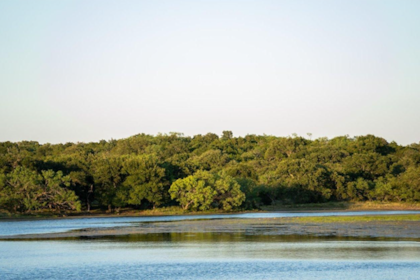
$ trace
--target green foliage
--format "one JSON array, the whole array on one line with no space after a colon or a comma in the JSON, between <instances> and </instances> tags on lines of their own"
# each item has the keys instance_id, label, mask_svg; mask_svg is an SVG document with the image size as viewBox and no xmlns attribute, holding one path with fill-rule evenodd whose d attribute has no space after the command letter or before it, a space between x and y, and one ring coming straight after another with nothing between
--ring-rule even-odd
<instances>
[{"instance_id":1,"label":"green foliage","mask_svg":"<svg viewBox=\"0 0 420 280\"><path fill-rule=\"evenodd\" d=\"M24 167L18 167L6 176L2 175L0 179L0 193L1 195L0 204L3 208L14 211L27 212L34 210L44 209L65 210L81 210L81 205L77 197L74 192L68 189L70 182L70 178L66 176L60 171L56 173L52 170L42 171L41 174Z\"/></svg>"},{"instance_id":2,"label":"green foliage","mask_svg":"<svg viewBox=\"0 0 420 280\"><path fill-rule=\"evenodd\" d=\"M242 205L245 209L259 209L262 205L262 199L263 187L257 185L256 181L248 178L238 177L240 178L236 178L236 180L240 186L240 189L242 193L246 194L245 200Z\"/></svg>"},{"instance_id":3,"label":"green foliage","mask_svg":"<svg viewBox=\"0 0 420 280\"><path fill-rule=\"evenodd\" d=\"M199 171L194 174L183 179L179 179L172 184L169 190L172 199L176 199L185 210L207 210L211 208L218 208L229 211L240 206L245 199L244 193L240 190L240 186L235 179L229 176L219 176L206 171Z\"/></svg>"},{"instance_id":4,"label":"green foliage","mask_svg":"<svg viewBox=\"0 0 420 280\"><path fill-rule=\"evenodd\" d=\"M95 198L102 206L107 206L110 211L113 205L119 207L124 206L124 199L121 198L125 196L121 192L123 191L121 187L123 180L122 163L122 159L119 157L111 157L104 155L104 156L94 160L92 163L92 176L94 180L95 186Z\"/></svg>"},{"instance_id":5,"label":"green foliage","mask_svg":"<svg viewBox=\"0 0 420 280\"><path fill-rule=\"evenodd\" d=\"M201 169L202 170L218 170L225 166L226 164L229 160L227 156L223 154L220 150L209 150L198 156L192 157L188 162L188 163L191 167L190 169L193 171Z\"/></svg>"},{"instance_id":6,"label":"green foliage","mask_svg":"<svg viewBox=\"0 0 420 280\"><path fill-rule=\"evenodd\" d=\"M42 177L41 185L42 191L42 195L38 195L38 198L44 206L51 209L66 210L74 210L81 211L81 205L74 191L68 190L71 180L70 176L64 176L61 171L55 172L51 170L41 171Z\"/></svg>"},{"instance_id":7,"label":"green foliage","mask_svg":"<svg viewBox=\"0 0 420 280\"><path fill-rule=\"evenodd\" d=\"M374 185L372 181L369 181L364 179L360 177L356 180L358 181L349 182L347 185L347 192L341 197L345 198L349 198L350 200L357 201L361 201L367 199L365 198L370 198L370 191L373 189Z\"/></svg>"},{"instance_id":8,"label":"green foliage","mask_svg":"<svg viewBox=\"0 0 420 280\"><path fill-rule=\"evenodd\" d=\"M122 207L147 208L180 206L188 210L228 211L240 208L252 209L271 204L282 205L301 203L311 203L353 201L420 202L420 144L401 146L372 135L354 137L342 136L331 139L323 138L312 140L301 137L279 137L263 135L248 135L244 137L235 137L231 131L223 131L221 136L212 133L187 137L179 133L161 134L155 136L140 134L124 139L89 143L41 144L31 141L0 143L0 209L16 212L25 212L43 209L50 209L59 211L89 209L97 207L117 210Z\"/></svg>"},{"instance_id":9,"label":"green foliage","mask_svg":"<svg viewBox=\"0 0 420 280\"><path fill-rule=\"evenodd\" d=\"M229 211L240 206L245 200L245 194L240 190L240 186L234 178L229 176L218 177L218 175L213 187L214 187L216 194L214 198L213 204L217 207L222 209L226 211Z\"/></svg>"},{"instance_id":10,"label":"green foliage","mask_svg":"<svg viewBox=\"0 0 420 280\"><path fill-rule=\"evenodd\" d=\"M163 180L164 180L165 170L158 166L158 161L156 156L152 155L144 155L140 156L131 156L124 159L123 166L123 171L126 175L123 185L125 188L128 203L134 205L141 205L142 201L146 200L154 206L158 206L163 202L165 190Z\"/></svg>"},{"instance_id":11,"label":"green foliage","mask_svg":"<svg viewBox=\"0 0 420 280\"><path fill-rule=\"evenodd\" d=\"M192 175L183 179L179 179L174 182L171 186L169 190L172 199L176 199L184 210L205 210L209 209L212 202L216 193L210 184L206 184L206 180L202 180L204 179Z\"/></svg>"}]
</instances>

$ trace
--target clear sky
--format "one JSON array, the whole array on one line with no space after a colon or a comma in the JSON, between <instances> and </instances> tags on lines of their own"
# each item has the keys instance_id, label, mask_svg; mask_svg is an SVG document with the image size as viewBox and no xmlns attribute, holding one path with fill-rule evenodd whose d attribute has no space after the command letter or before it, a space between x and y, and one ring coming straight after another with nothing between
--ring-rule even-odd
<instances>
[{"instance_id":1,"label":"clear sky","mask_svg":"<svg viewBox=\"0 0 420 280\"><path fill-rule=\"evenodd\" d=\"M40 0L36 1L0 0L0 141L34 140L53 143L118 139L141 133L150 134L180 132L190 135L212 132L219 134L224 130L232 130L234 135L263 134L286 136L296 133L303 136L310 131L314 138L373 134L401 144L418 143L420 139L420 1L394 0L316 0L253 0L130 1L124 0Z\"/></svg>"}]
</instances>

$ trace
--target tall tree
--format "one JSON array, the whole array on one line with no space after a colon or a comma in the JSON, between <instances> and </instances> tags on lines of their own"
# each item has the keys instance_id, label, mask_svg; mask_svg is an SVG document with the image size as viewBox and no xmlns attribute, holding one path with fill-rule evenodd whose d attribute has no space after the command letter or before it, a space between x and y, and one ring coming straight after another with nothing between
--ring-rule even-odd
<instances>
[{"instance_id":1,"label":"tall tree","mask_svg":"<svg viewBox=\"0 0 420 280\"><path fill-rule=\"evenodd\" d=\"M126 190L127 198L127 203L134 205L141 205L143 200L145 200L152 204L154 209L157 206L161 205L164 200L166 192L164 183L165 169L159 166L157 157L154 155L143 155L139 156L131 156L125 159L123 163L123 171L126 175L126 178L123 184Z\"/></svg>"},{"instance_id":2,"label":"tall tree","mask_svg":"<svg viewBox=\"0 0 420 280\"><path fill-rule=\"evenodd\" d=\"M125 206L124 195L121 195L122 190L121 186L124 179L122 169L122 160L120 157L116 157L107 155L104 155L92 161L92 175L94 179L95 187L95 197L101 205L108 207L108 211L111 211L113 206L117 207Z\"/></svg>"}]
</instances>

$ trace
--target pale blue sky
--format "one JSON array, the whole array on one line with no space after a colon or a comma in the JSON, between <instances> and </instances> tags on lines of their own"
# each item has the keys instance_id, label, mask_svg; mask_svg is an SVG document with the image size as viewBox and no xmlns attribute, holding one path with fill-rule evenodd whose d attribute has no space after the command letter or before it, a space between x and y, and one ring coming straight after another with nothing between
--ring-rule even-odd
<instances>
[{"instance_id":1,"label":"pale blue sky","mask_svg":"<svg viewBox=\"0 0 420 280\"><path fill-rule=\"evenodd\" d=\"M232 130L234 135L263 134L286 136L296 133L305 136L310 131L314 137L374 134L402 144L420 142L420 1L352 0L345 1L319 0L191 1L63 0L36 1L0 0L0 141L36 140L42 142L94 141L123 138L139 133L180 132L190 135Z\"/></svg>"}]
</instances>

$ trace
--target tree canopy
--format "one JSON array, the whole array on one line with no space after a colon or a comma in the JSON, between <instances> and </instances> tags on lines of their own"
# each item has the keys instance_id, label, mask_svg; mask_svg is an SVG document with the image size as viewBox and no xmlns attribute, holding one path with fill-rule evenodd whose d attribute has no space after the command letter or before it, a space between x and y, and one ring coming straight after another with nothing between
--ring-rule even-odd
<instances>
[{"instance_id":1,"label":"tree canopy","mask_svg":"<svg viewBox=\"0 0 420 280\"><path fill-rule=\"evenodd\" d=\"M211 133L189 137L178 133L162 134L155 136L140 134L124 139L87 143L41 144L33 141L11 142L0 142L0 209L23 212L45 209L64 211L97 208L112 210L127 207L142 209L178 205L187 210L221 209L227 211L240 208L257 208L265 204L280 203L310 203L334 201L381 201L416 202L420 201L420 144L401 146L394 142L388 143L385 139L371 135L355 137L342 136L331 139L321 138L312 140L297 136L281 137L262 135L248 135L244 137L235 137L231 131L223 131L221 136Z\"/></svg>"}]
</instances>

